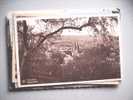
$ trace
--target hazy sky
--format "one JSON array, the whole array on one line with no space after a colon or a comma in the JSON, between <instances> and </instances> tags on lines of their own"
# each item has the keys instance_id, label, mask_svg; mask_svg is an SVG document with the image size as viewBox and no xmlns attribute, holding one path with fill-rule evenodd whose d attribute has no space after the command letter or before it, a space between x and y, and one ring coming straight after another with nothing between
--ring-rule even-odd
<instances>
[{"instance_id":1,"label":"hazy sky","mask_svg":"<svg viewBox=\"0 0 133 100\"><path fill-rule=\"evenodd\" d=\"M55 31L61 27L62 27L62 24L52 25L52 29L51 27L47 27L46 29L46 24L48 23L45 23L41 20L37 19L27 18L26 20L28 25L32 27L33 27L32 33L35 34L42 32L46 32L49 33ZM63 30L61 35L66 36L70 35L79 36L85 36L89 35L93 36L94 34L94 29L90 27L86 27L82 28L82 31L77 30L67 29ZM120 35L118 34L119 32L119 28L117 24L115 23L117 22L112 22L112 26L108 26L107 28L111 35L116 36ZM87 22L88 18L82 18L81 20L77 20L79 21L75 23L79 26L80 26ZM100 25L96 25L97 29L99 29L100 31L101 27ZM70 25L64 25L67 26L72 26Z\"/></svg>"}]
</instances>

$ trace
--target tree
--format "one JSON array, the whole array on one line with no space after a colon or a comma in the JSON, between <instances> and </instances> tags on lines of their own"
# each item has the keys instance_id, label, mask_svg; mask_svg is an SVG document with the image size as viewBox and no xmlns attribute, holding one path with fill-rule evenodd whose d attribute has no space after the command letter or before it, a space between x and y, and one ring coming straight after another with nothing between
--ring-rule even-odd
<instances>
[{"instance_id":1,"label":"tree","mask_svg":"<svg viewBox=\"0 0 133 100\"><path fill-rule=\"evenodd\" d=\"M25 58L28 54L38 49L44 42L49 41L49 39L54 38L61 35L64 30L74 30L81 31L85 28L87 28L89 27L94 30L95 37L98 34L110 35L109 28L114 28L113 24L112 23L114 20L117 24L118 22L117 17L93 17L85 18L87 17L81 18L75 17L77 18L68 18L50 19L40 19L38 20L36 25L30 26L30 25L27 24L27 20L22 20L17 22L19 37L20 35L20 42L21 48L22 46L21 53L23 50L23 53L21 55L21 66L23 66ZM41 31L37 33L33 32L34 29L37 24L38 26L39 24L42 30L43 31Z\"/></svg>"}]
</instances>

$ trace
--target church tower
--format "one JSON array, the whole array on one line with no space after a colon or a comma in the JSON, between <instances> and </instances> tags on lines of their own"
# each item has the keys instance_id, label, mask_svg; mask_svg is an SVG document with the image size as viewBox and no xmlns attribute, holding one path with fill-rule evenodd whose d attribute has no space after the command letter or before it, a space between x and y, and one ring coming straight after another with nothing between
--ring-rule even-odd
<instances>
[{"instance_id":1,"label":"church tower","mask_svg":"<svg viewBox=\"0 0 133 100\"><path fill-rule=\"evenodd\" d=\"M78 42L74 42L72 49L72 56L79 56L79 46Z\"/></svg>"}]
</instances>

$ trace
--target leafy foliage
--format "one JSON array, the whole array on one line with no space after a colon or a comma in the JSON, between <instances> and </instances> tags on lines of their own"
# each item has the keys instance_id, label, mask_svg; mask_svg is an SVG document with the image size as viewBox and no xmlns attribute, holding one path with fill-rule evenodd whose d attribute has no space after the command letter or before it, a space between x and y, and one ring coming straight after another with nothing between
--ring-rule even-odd
<instances>
[{"instance_id":1,"label":"leafy foliage","mask_svg":"<svg viewBox=\"0 0 133 100\"><path fill-rule=\"evenodd\" d=\"M118 18L114 16L115 17L93 17L85 18L87 17L79 18L68 18L50 19L46 19L32 20L36 24L31 24L26 20L21 20L17 22L18 35L19 43L19 55L21 70L21 77L24 81L31 78L36 79L40 82L48 82L67 81L86 80L90 80L108 78L119 77L119 40L117 30L115 30L116 25L117 27L118 22ZM62 41L63 43L63 39L61 35L66 30L78 32L81 34L80 32L84 30L86 27L87 29L88 36L87 40L81 41L75 39L71 40L74 42L70 42L67 44L73 44L71 45L73 46L69 47L66 44L66 48L71 48L73 48L69 50L63 51L60 50L60 47L56 46L56 45L58 41L60 45ZM21 83L24 84L28 84L25 81ZM92 31L93 35L90 35L90 31ZM73 45L76 40L77 45Z\"/></svg>"}]
</instances>

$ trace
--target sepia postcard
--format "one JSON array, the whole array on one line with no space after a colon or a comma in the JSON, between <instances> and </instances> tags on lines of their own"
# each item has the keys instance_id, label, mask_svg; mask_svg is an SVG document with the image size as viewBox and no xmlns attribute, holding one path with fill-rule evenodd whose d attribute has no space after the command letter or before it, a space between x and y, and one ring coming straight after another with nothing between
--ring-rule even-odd
<instances>
[{"instance_id":1,"label":"sepia postcard","mask_svg":"<svg viewBox=\"0 0 133 100\"><path fill-rule=\"evenodd\" d=\"M45 89L64 88L68 88L87 87L91 86L118 85L121 79L120 64L120 49L119 45L120 25L120 9L102 9L100 10L83 11L77 10L62 10L36 11L16 11L9 13L8 18L9 40L8 38L9 56L9 63L10 67L9 76L10 83L9 88L10 90L33 89Z\"/></svg>"}]
</instances>

